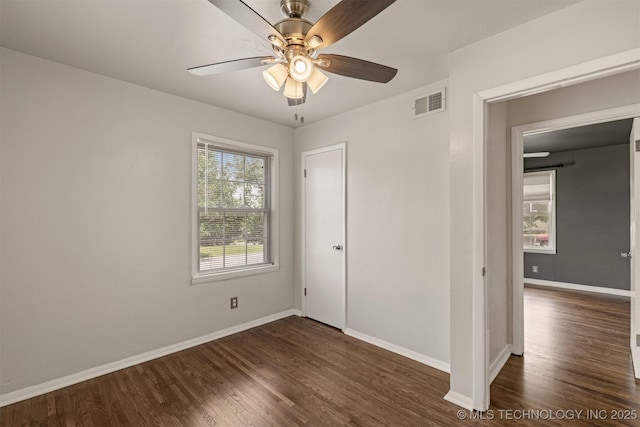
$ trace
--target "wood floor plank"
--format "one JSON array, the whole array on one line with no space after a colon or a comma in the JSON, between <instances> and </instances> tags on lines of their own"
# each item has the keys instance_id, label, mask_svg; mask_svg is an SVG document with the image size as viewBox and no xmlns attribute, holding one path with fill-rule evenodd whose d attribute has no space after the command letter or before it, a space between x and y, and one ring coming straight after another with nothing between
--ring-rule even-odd
<instances>
[{"instance_id":1,"label":"wood floor plank","mask_svg":"<svg viewBox=\"0 0 640 427\"><path fill-rule=\"evenodd\" d=\"M611 420L612 410L640 411L640 381L633 378L629 349L629 303L623 300L536 289L525 289L525 354L521 357L512 356L491 386L491 408L486 414L459 413L460 408L442 399L449 389L448 374L347 336L334 329L308 319L293 316L21 402L0 409L0 426L201 426L335 426L339 425L442 426L528 425L553 426L566 425L568 421L551 417L532 419L532 414L561 413L569 411L606 411L607 418L587 418L586 412L578 419L571 420L571 425L640 425L639 419Z\"/></svg>"},{"instance_id":2,"label":"wood floor plank","mask_svg":"<svg viewBox=\"0 0 640 427\"><path fill-rule=\"evenodd\" d=\"M512 356L494 382L491 388L492 407L499 409L524 409L534 407L556 411L584 410L582 419L572 421L572 425L640 425L640 381L634 379L629 346L630 309L628 301L618 298L602 297L572 292L527 288L525 292L525 354L521 357ZM610 415L617 410L638 411L636 419L613 420ZM590 410L604 410L608 419L588 419L585 413ZM548 425L563 425L560 420L551 420Z\"/></svg>"}]
</instances>

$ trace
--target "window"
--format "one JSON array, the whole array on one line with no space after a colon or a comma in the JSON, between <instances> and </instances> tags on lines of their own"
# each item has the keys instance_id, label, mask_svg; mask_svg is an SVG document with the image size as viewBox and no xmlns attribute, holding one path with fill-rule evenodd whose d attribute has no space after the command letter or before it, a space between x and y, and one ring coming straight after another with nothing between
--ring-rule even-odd
<instances>
[{"instance_id":1,"label":"window","mask_svg":"<svg viewBox=\"0 0 640 427\"><path fill-rule=\"evenodd\" d=\"M270 271L277 267L275 254L274 199L274 176L277 163L277 150L201 135L194 133L194 283L217 280Z\"/></svg>"},{"instance_id":2,"label":"window","mask_svg":"<svg viewBox=\"0 0 640 427\"><path fill-rule=\"evenodd\" d=\"M546 171L542 172L524 173L523 199L523 240L525 252L556 253L556 220L555 215L556 211L555 202L555 171Z\"/></svg>"}]
</instances>

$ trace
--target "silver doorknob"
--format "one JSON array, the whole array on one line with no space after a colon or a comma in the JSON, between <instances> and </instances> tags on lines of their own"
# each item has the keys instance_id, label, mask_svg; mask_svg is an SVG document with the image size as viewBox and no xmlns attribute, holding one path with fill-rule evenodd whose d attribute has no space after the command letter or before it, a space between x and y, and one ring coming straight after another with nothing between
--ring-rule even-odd
<instances>
[{"instance_id":1,"label":"silver doorknob","mask_svg":"<svg viewBox=\"0 0 640 427\"><path fill-rule=\"evenodd\" d=\"M342 250L342 246L339 244L333 245L332 249L337 251Z\"/></svg>"},{"instance_id":2,"label":"silver doorknob","mask_svg":"<svg viewBox=\"0 0 640 427\"><path fill-rule=\"evenodd\" d=\"M632 256L632 252L622 252L621 251L620 256L626 258L631 258Z\"/></svg>"}]
</instances>

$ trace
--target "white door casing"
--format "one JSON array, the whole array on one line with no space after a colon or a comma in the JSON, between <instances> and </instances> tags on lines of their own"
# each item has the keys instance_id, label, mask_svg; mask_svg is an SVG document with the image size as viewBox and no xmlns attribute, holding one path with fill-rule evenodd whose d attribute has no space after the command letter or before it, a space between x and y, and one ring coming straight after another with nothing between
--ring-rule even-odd
<instances>
[{"instance_id":1,"label":"white door casing","mask_svg":"<svg viewBox=\"0 0 640 427\"><path fill-rule=\"evenodd\" d=\"M631 282L630 286L631 296L631 310L630 341L635 377L640 379L640 341L638 338L640 319L639 310L640 306L637 302L636 293L639 288L638 281L640 278L640 258L637 251L640 246L640 233L638 229L640 222L640 210L638 205L640 202L640 118L634 118L630 138L630 238L631 266Z\"/></svg>"},{"instance_id":2,"label":"white door casing","mask_svg":"<svg viewBox=\"0 0 640 427\"><path fill-rule=\"evenodd\" d=\"M528 96L575 84L640 68L640 48L636 48L571 66L480 91L474 94L474 111L472 133L474 155L473 160L474 176L479 179L484 175L486 160L483 154L486 143L487 103L500 102ZM472 291L472 310L479 313L474 319L472 326L473 341L472 346L473 396L459 396L455 403L465 407L471 405L475 410L487 410L490 399L489 392L489 378L486 374L490 362L486 357L487 330L482 315L487 309L487 298L483 286L479 286L482 277L477 268L474 268ZM485 255L484 217L485 190L482 185L475 184L473 188L473 237L472 262L475 267L484 263ZM516 303L514 294L514 322L516 322ZM512 271L516 274L515 257ZM514 336L518 333L514 323ZM522 284L522 279L514 278ZM518 288L514 280L514 289ZM452 366L452 373L456 367ZM514 222L518 219L512 218Z\"/></svg>"},{"instance_id":3,"label":"white door casing","mask_svg":"<svg viewBox=\"0 0 640 427\"><path fill-rule=\"evenodd\" d=\"M346 259L345 210L346 199L345 194L345 158L346 144L304 152L302 164L304 169L302 190L303 196L303 290L303 315L340 329L346 328L346 284L345 263Z\"/></svg>"}]
</instances>

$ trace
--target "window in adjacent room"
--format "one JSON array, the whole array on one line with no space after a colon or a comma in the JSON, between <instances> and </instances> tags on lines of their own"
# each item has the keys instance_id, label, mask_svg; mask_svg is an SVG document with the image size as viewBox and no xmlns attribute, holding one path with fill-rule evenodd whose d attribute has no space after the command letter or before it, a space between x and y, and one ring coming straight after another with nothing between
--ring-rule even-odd
<instances>
[{"instance_id":1,"label":"window in adjacent room","mask_svg":"<svg viewBox=\"0 0 640 427\"><path fill-rule=\"evenodd\" d=\"M277 150L203 135L194 135L194 267L194 283L223 279L270 271L277 268L275 252L277 240L274 223L274 186L277 163Z\"/></svg>"},{"instance_id":2,"label":"window in adjacent room","mask_svg":"<svg viewBox=\"0 0 640 427\"><path fill-rule=\"evenodd\" d=\"M531 172L524 174L523 201L523 239L525 252L556 253L556 226L555 185L556 171Z\"/></svg>"}]
</instances>

